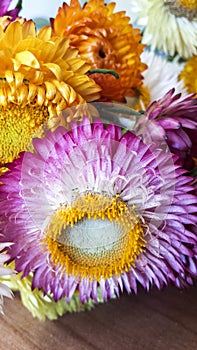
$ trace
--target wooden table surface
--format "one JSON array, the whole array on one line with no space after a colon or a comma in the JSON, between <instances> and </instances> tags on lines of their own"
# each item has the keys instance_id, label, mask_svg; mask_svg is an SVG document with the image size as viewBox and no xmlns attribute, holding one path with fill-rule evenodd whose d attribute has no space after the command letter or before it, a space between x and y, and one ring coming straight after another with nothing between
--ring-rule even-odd
<instances>
[{"instance_id":1,"label":"wooden table surface","mask_svg":"<svg viewBox=\"0 0 197 350\"><path fill-rule=\"evenodd\" d=\"M140 289L138 296L123 294L119 300L111 300L104 304L100 304L90 311L80 313L66 314L55 321L40 321L32 317L28 310L21 304L19 297L15 297L14 301L6 300L4 310L6 316L0 316L0 350L6 350L93 350L163 350L197 350L197 286L182 291L172 287L159 291L154 289L148 293Z\"/></svg>"}]
</instances>

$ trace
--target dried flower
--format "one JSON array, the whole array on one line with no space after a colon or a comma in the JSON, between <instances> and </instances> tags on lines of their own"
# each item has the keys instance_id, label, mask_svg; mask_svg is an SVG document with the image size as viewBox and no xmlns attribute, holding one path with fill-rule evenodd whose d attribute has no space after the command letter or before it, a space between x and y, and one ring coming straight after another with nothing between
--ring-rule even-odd
<instances>
[{"instance_id":1,"label":"dried flower","mask_svg":"<svg viewBox=\"0 0 197 350\"><path fill-rule=\"evenodd\" d=\"M2 201L0 210L2 235L1 240L9 239L14 243L8 250L18 272L22 272L23 277L33 274L32 288L42 289L46 294L53 294L55 302L66 296L68 303L77 290L82 303L92 299L98 303L100 289L102 299L112 298L125 288L129 294L132 291L137 292L137 281L148 290L153 284L159 288L172 282L179 287L192 283L192 277L197 277L196 250L197 238L194 227L196 221L196 196L192 194L191 180L175 162L174 158L171 154L143 143L140 138L129 132L122 136L121 128L112 124L105 127L101 121L97 120L92 123L85 118L77 124L73 124L70 132L61 126L53 132L49 131L44 138L34 140L35 153L26 152L10 166L10 171L2 175L1 195Z\"/></svg>"},{"instance_id":2,"label":"dried flower","mask_svg":"<svg viewBox=\"0 0 197 350\"><path fill-rule=\"evenodd\" d=\"M0 69L0 111L1 115L0 126L0 165L3 166L17 157L20 151L27 149L33 135L37 132L41 132L43 124L46 126L47 121L67 107L94 100L98 98L100 88L85 74L90 67L78 56L78 50L69 47L68 39L64 38L51 38L51 28L43 28L37 34L33 21L27 21L23 23L16 21L8 25L5 31L0 27L1 64Z\"/></svg>"},{"instance_id":3,"label":"dried flower","mask_svg":"<svg viewBox=\"0 0 197 350\"><path fill-rule=\"evenodd\" d=\"M134 29L129 22L129 17L126 16L124 11L114 13L115 3L104 4L104 0L89 0L82 8L78 0L71 0L70 7L66 2L60 7L54 20L51 20L54 34L63 37L69 37L72 46L78 48L81 57L90 64L91 69L103 69L115 71L119 76L118 80L113 74L110 78L109 74L94 73L90 76L102 87L101 100L109 100L113 99L119 101L124 101L124 97L134 95L133 88L142 85L142 73L147 66L141 62L140 57L144 47L140 42L141 38L139 29Z\"/></svg>"},{"instance_id":4,"label":"dried flower","mask_svg":"<svg viewBox=\"0 0 197 350\"><path fill-rule=\"evenodd\" d=\"M194 98L194 94L188 95L182 99L180 94L174 94L175 90L174 87L160 99L151 103L146 110L143 116L139 121L137 127L139 133L143 134L143 139L149 142L154 142L160 139L165 139L171 151L179 157L179 160L184 167L188 169L192 168L194 164L192 157L194 157L193 142L191 141L190 134L195 140L197 135L197 98Z\"/></svg>"},{"instance_id":5,"label":"dried flower","mask_svg":"<svg viewBox=\"0 0 197 350\"><path fill-rule=\"evenodd\" d=\"M184 58L188 58L197 53L197 4L196 0L143 0L131 0L131 9L133 6L138 13L138 18L137 22L141 22L143 18L144 25L143 38L143 42L151 47L152 50L158 49L163 51L167 54L173 56L177 53Z\"/></svg>"}]
</instances>

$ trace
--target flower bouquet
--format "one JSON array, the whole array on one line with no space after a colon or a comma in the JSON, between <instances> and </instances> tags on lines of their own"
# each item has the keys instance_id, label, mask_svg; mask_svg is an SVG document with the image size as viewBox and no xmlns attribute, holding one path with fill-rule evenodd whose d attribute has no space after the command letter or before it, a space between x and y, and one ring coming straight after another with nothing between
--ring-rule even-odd
<instances>
[{"instance_id":1,"label":"flower bouquet","mask_svg":"<svg viewBox=\"0 0 197 350\"><path fill-rule=\"evenodd\" d=\"M173 284L179 288L192 285L197 277L197 211L196 172L197 152L196 142L197 130L197 78L196 74L197 10L196 1L130 0L131 17L123 10L117 12L115 2L106 3L102 0L90 0L82 4L77 0L71 0L69 5L65 1L48 24L38 29L33 19L28 20L20 16L22 1L18 3L15 9L9 11L10 1L4 1L1 9L0 30L1 79L0 92L1 125L0 134L1 141L0 150L1 169L0 184L0 247L1 251L0 284L1 305L3 296L12 296L12 292L19 291L23 304L39 319L54 319L68 312L90 309L98 303L120 297L122 292L137 293L139 284L148 290L155 285L158 289ZM157 20L163 23L162 31L158 31Z\"/></svg>"}]
</instances>

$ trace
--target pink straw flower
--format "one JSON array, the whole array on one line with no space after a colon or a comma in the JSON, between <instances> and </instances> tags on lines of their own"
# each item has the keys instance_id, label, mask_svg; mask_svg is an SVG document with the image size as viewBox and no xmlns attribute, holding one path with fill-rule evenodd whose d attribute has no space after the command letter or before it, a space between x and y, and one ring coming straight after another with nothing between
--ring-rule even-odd
<instances>
[{"instance_id":1,"label":"pink straw flower","mask_svg":"<svg viewBox=\"0 0 197 350\"><path fill-rule=\"evenodd\" d=\"M174 95L175 89L172 89L158 100L150 104L146 110L143 116L140 120L137 127L138 133L142 134L144 139L149 142L158 141L162 139L165 139L169 147L170 151L178 156L181 164L183 166L187 169L191 169L194 164L192 157L197 157L197 153L194 148L191 138L196 139L197 137L197 98L194 98L194 94L190 94L181 100L181 93Z\"/></svg>"},{"instance_id":2,"label":"pink straw flower","mask_svg":"<svg viewBox=\"0 0 197 350\"><path fill-rule=\"evenodd\" d=\"M99 288L104 299L111 298L126 289L128 293L137 291L138 282L147 290L154 284L159 288L172 283L179 287L192 284L192 278L197 276L196 254L197 250L197 236L195 232L197 199L194 195L190 177L184 175L184 171L174 161L174 156L159 149L152 150L130 131L122 136L121 128L112 124L105 126L101 121L89 122L85 117L81 123L73 124L70 132L60 126L53 132L49 131L43 139L37 139L33 141L35 153L25 152L10 165L10 170L1 177L1 227L3 234L1 241L9 240L14 243L9 249L10 259L15 261L16 270L26 276L32 271L33 275L32 289L37 287L47 293L52 293L56 301L65 296L68 302L77 290L82 303L91 299L97 302Z\"/></svg>"}]
</instances>

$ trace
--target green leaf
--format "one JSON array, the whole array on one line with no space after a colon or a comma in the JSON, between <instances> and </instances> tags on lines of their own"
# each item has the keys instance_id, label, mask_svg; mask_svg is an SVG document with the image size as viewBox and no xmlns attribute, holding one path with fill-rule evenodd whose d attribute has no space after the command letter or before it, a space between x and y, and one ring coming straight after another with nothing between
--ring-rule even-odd
<instances>
[{"instance_id":1,"label":"green leaf","mask_svg":"<svg viewBox=\"0 0 197 350\"><path fill-rule=\"evenodd\" d=\"M119 76L117 72L113 70L103 69L97 68L99 69L92 69L88 71L89 74L98 73L105 74L109 74L113 75L116 79L119 79Z\"/></svg>"}]
</instances>

